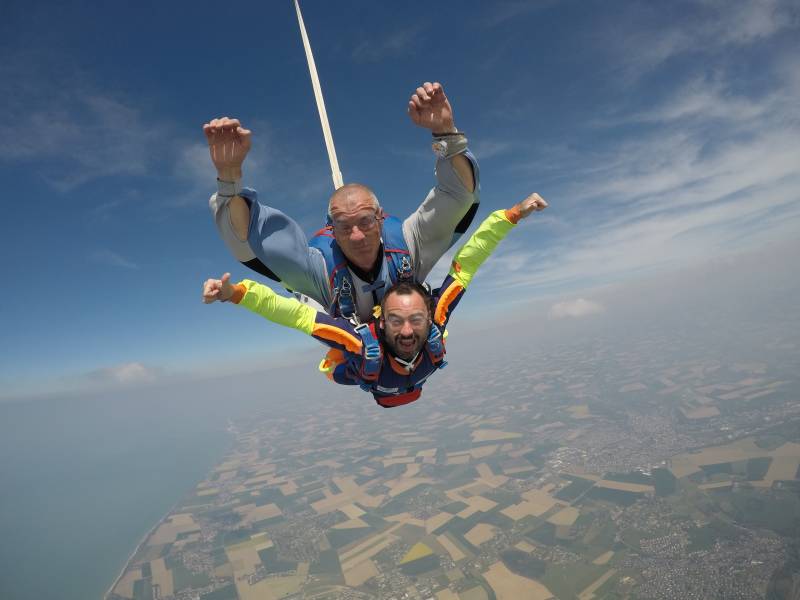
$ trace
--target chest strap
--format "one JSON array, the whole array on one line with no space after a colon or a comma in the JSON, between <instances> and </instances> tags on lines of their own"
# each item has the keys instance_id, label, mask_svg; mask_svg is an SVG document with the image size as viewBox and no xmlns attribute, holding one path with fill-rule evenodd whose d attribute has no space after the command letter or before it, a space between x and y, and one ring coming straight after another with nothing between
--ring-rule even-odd
<instances>
[{"instance_id":1,"label":"chest strap","mask_svg":"<svg viewBox=\"0 0 800 600\"><path fill-rule=\"evenodd\" d=\"M359 376L363 383L360 385L365 389L371 389L370 383L377 382L380 372L383 358L381 346L373 330L371 323L364 323L354 327L362 341L362 358Z\"/></svg>"},{"instance_id":2,"label":"chest strap","mask_svg":"<svg viewBox=\"0 0 800 600\"><path fill-rule=\"evenodd\" d=\"M441 331L437 325L434 322L431 326L426 346L426 350L428 353L431 360L436 367L440 369L444 368L448 363L444 360L445 350L443 337Z\"/></svg>"}]
</instances>

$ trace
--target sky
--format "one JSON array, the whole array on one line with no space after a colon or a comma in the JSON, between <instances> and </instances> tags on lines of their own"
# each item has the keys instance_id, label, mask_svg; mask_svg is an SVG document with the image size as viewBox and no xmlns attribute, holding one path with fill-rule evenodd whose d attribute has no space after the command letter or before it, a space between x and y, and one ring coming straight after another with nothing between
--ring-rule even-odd
<instances>
[{"instance_id":1,"label":"sky","mask_svg":"<svg viewBox=\"0 0 800 600\"><path fill-rule=\"evenodd\" d=\"M717 267L755 285L786 292L786 281L800 280L793 264L800 226L800 9L790 0L619 1L421 2L307 1L300 3L314 52L343 178L372 186L388 213L403 217L413 211L435 182L429 133L412 125L405 111L408 98L422 81L441 81L480 165L481 207L474 223L536 191L551 205L513 231L477 276L451 325L476 329L497 315L522 314L535 303L538 317L554 322L608 319L614 301L645 281L679 281L695 290L714 286ZM0 302L0 400L151 384L171 377L228 373L288 363L315 350L314 342L229 305L202 305L201 282L230 270L235 279L253 275L230 257L213 224L208 206L215 180L201 124L217 116L238 117L253 133L253 148L244 165L244 183L258 189L261 200L292 215L309 234L321 224L333 185L292 1L210 3L206 2L5 2L0 31L0 108L8 120L0 144L0 172L3 182L0 259L7 286ZM428 278L435 284L446 274L447 256Z\"/></svg>"}]
</instances>

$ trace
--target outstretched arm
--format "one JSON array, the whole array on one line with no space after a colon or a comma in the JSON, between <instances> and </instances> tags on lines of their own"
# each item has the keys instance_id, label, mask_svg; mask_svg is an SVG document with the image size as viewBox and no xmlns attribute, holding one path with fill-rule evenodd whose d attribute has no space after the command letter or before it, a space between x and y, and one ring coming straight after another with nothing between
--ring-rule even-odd
<instances>
[{"instance_id":1,"label":"outstretched arm","mask_svg":"<svg viewBox=\"0 0 800 600\"><path fill-rule=\"evenodd\" d=\"M242 174L242 165L251 147L251 131L243 128L239 120L225 117L210 120L202 127L207 140L212 161L216 169L219 188L218 196L229 198L231 224L240 240L246 240L250 218L248 205L240 195Z\"/></svg>"},{"instance_id":2,"label":"outstretched arm","mask_svg":"<svg viewBox=\"0 0 800 600\"><path fill-rule=\"evenodd\" d=\"M437 155L436 172L437 184L429 193L419 208L404 221L403 231L414 261L415 277L422 281L441 257L470 226L479 202L479 173L476 159L467 148L467 140L464 134L458 132L454 122L452 108L441 84L426 82L415 91L408 102L408 114L415 124L431 131L435 135L433 147Z\"/></svg>"},{"instance_id":3,"label":"outstretched arm","mask_svg":"<svg viewBox=\"0 0 800 600\"><path fill-rule=\"evenodd\" d=\"M281 283L285 288L309 296L324 306L329 303L329 289L327 285L324 261L319 253L309 249L307 238L297 223L282 212L259 203L256 191L241 186L242 165L251 147L251 131L242 127L239 120L221 116L204 124L203 130L208 143L210 155L218 176L218 190L209 200L217 229L231 252L238 261L262 275Z\"/></svg>"},{"instance_id":4,"label":"outstretched arm","mask_svg":"<svg viewBox=\"0 0 800 600\"><path fill-rule=\"evenodd\" d=\"M442 86L439 82L426 82L419 86L411 97L408 104L408 112L412 122L419 126L430 130L436 137L444 137L448 134L454 134L458 132L454 120L452 108ZM461 154L452 157L453 166L466 189L472 193L475 188L475 179L471 163Z\"/></svg>"},{"instance_id":5,"label":"outstretched arm","mask_svg":"<svg viewBox=\"0 0 800 600\"><path fill-rule=\"evenodd\" d=\"M450 313L456 305L479 268L516 224L534 212L544 210L549 205L538 193L534 193L510 209L496 211L489 215L455 255L449 272L439 291L434 318L437 324L444 325L449 318Z\"/></svg>"},{"instance_id":6,"label":"outstretched arm","mask_svg":"<svg viewBox=\"0 0 800 600\"><path fill-rule=\"evenodd\" d=\"M362 344L361 339L347 320L342 318L333 318L322 312L317 311L293 298L286 298L275 293L272 289L259 283L246 279L236 284L230 284L230 273L226 273L219 279L207 279L203 287L203 302L228 301L241 306L277 324L295 329L313 337L327 346L360 355Z\"/></svg>"}]
</instances>

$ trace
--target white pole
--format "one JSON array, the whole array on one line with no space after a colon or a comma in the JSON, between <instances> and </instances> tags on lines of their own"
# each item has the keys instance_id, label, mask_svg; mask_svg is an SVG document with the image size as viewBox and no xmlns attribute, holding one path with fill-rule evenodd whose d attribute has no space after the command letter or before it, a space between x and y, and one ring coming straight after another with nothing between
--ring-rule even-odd
<instances>
[{"instance_id":1,"label":"white pole","mask_svg":"<svg viewBox=\"0 0 800 600\"><path fill-rule=\"evenodd\" d=\"M314 93L322 127L325 142L330 163L334 188L338 189L343 186L343 179L340 171L328 120L319 80L313 56L300 9L298 0L294 0L299 25L307 59Z\"/></svg>"}]
</instances>

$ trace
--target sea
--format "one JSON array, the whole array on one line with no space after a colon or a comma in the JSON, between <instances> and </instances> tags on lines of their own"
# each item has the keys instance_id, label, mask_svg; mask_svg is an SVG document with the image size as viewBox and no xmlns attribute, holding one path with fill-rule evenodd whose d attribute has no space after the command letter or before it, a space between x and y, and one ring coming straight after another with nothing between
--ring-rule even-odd
<instances>
[{"instance_id":1,"label":"sea","mask_svg":"<svg viewBox=\"0 0 800 600\"><path fill-rule=\"evenodd\" d=\"M60 397L0 403L0 597L4 600L101 600L147 532L222 459L234 441L228 430L229 420L256 408L261 400L249 393L243 400L220 384L182 384L80 397Z\"/></svg>"}]
</instances>

